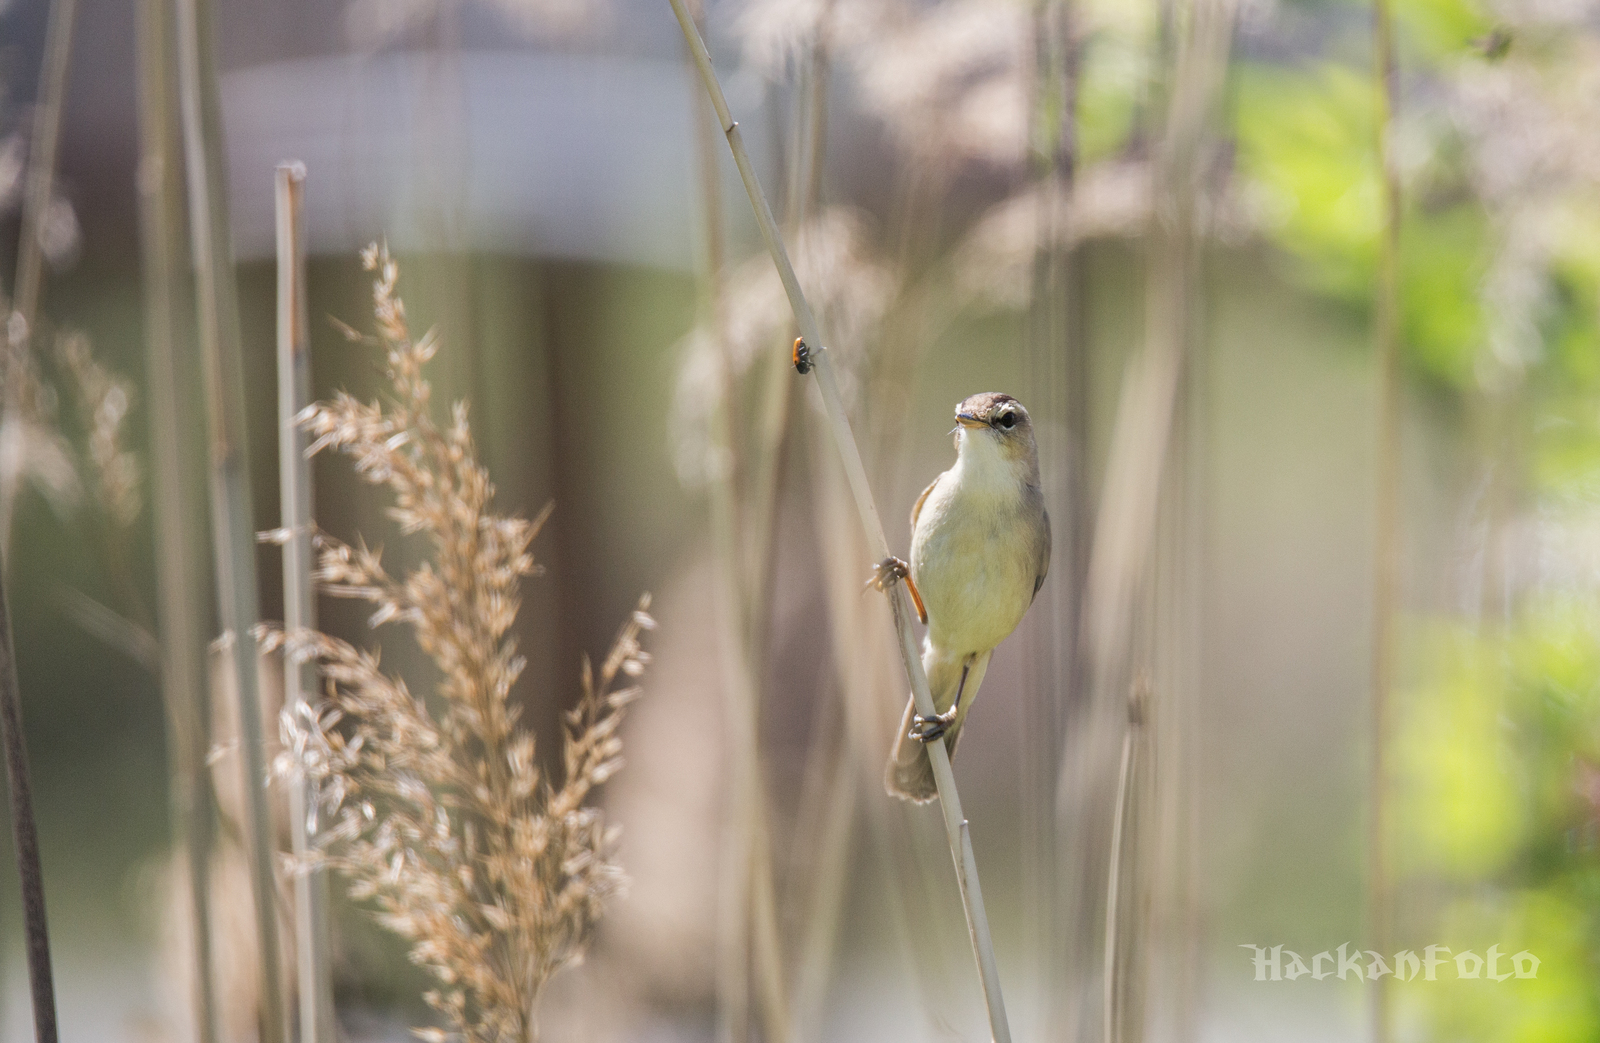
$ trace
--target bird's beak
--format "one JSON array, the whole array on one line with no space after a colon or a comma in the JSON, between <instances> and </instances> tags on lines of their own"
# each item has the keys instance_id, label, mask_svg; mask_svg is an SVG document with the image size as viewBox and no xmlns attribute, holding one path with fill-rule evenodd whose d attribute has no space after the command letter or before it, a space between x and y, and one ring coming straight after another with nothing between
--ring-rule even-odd
<instances>
[{"instance_id":1,"label":"bird's beak","mask_svg":"<svg viewBox=\"0 0 1600 1043\"><path fill-rule=\"evenodd\" d=\"M975 415L967 412L956 412L955 417L959 426L970 428L977 428L988 427L987 423L979 418Z\"/></svg>"}]
</instances>

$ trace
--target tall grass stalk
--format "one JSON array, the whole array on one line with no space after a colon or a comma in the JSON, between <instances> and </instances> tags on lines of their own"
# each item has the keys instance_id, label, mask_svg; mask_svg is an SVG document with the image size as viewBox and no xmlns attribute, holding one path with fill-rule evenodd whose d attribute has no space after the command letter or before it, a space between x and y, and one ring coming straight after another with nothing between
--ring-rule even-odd
<instances>
[{"instance_id":1,"label":"tall grass stalk","mask_svg":"<svg viewBox=\"0 0 1600 1043\"><path fill-rule=\"evenodd\" d=\"M275 173L277 275L277 338L280 476L285 626L290 632L315 629L312 530L312 482L306 435L295 419L311 403L311 368L307 303L304 191L306 171L302 163L280 163ZM336 1035L329 963L329 935L326 874L310 862L314 838L309 835L316 812L302 776L294 775L290 780L291 834L294 856L302 868L295 875L295 947L300 1043L332 1042ZM291 656L284 663L284 705L287 712L301 714L315 696L316 666L311 661L294 662Z\"/></svg>"},{"instance_id":2,"label":"tall grass stalk","mask_svg":"<svg viewBox=\"0 0 1600 1043\"><path fill-rule=\"evenodd\" d=\"M711 451L716 456L709 485L712 539L717 561L719 646L730 735L731 778L728 827L722 842L719 897L717 978L719 1037L731 1042L749 1036L751 985L756 985L765 1038L776 1041L788 1039L789 1013L781 956L767 796L758 758L761 662L765 614L758 609L767 561L745 551L760 535L741 530L753 512L740 512L738 477L744 469L731 415L737 398L724 324L722 275L725 263L722 206L712 115L704 104L696 104L697 155L702 197L702 320L718 349L721 372L712 389L718 398L709 415Z\"/></svg>"},{"instance_id":3,"label":"tall grass stalk","mask_svg":"<svg viewBox=\"0 0 1600 1043\"><path fill-rule=\"evenodd\" d=\"M1123 737L1112 829L1105 915L1105 941L1103 987L1104 1012L1104 1043L1114 1043L1122 1039L1117 968L1124 952L1119 943L1120 924L1123 914L1122 892L1124 880L1123 864L1133 795L1132 786L1137 770L1136 760L1143 721L1143 682L1136 682L1130 693L1127 707L1128 719Z\"/></svg>"},{"instance_id":4,"label":"tall grass stalk","mask_svg":"<svg viewBox=\"0 0 1600 1043\"><path fill-rule=\"evenodd\" d=\"M1033 53L1029 129L1034 181L1039 202L1027 322L1029 401L1038 435L1041 467L1051 478L1043 484L1055 538L1054 575L1041 591L1025 623L1029 669L1022 727L1023 896L1034 915L1027 918L1034 992L1042 997L1064 978L1066 934L1062 929L1056 881L1066 844L1054 831L1054 780L1058 772L1062 722L1081 686L1077 645L1078 599L1087 558L1088 493L1083 466L1088 440L1088 348L1082 316L1081 268L1076 247L1065 233L1076 178L1078 65L1072 0L1034 0L1032 21ZM1050 1018L1048 1001L1037 1004L1040 1029Z\"/></svg>"},{"instance_id":5,"label":"tall grass stalk","mask_svg":"<svg viewBox=\"0 0 1600 1043\"><path fill-rule=\"evenodd\" d=\"M683 0L670 0L713 104L743 180L764 239L779 273L805 343L810 347L817 384L874 559L888 558L889 550L858 449L849 426L830 357L815 318L799 286L769 206L757 180L737 126L731 116L706 48ZM947 835L964 904L989 1016L991 1034L996 1043L1009 1043L1010 1036L992 942L967 823L961 812L959 796L947 754L940 742L927 745L945 817ZM910 604L901 584L887 590L903 660L919 712L930 716L936 712L921 665L910 623Z\"/></svg>"},{"instance_id":6,"label":"tall grass stalk","mask_svg":"<svg viewBox=\"0 0 1600 1043\"><path fill-rule=\"evenodd\" d=\"M263 1043L286 1041L276 905L275 845L265 788L267 779L257 667L258 602L255 551L255 528L248 476L242 358L225 189L225 166L210 0L177 0L179 95L187 173L190 226L197 282L197 317L210 445L210 492L217 589L223 627L228 638L239 701L240 759L247 805L247 838L258 940L261 1035Z\"/></svg>"},{"instance_id":7,"label":"tall grass stalk","mask_svg":"<svg viewBox=\"0 0 1600 1043\"><path fill-rule=\"evenodd\" d=\"M147 372L156 540L157 606L160 640L160 671L167 725L170 789L176 846L184 852L188 876L194 976L190 989L196 1043L212 1043L217 1038L214 977L211 957L210 866L214 829L212 798L205 765L211 727L206 681L206 636L202 608L210 603L198 561L205 552L193 454L185 450L195 426L191 396L180 388L180 376L192 368L178 359L181 271L182 175L173 109L172 6L165 0L140 0L138 41L141 156L138 183L140 201Z\"/></svg>"},{"instance_id":8,"label":"tall grass stalk","mask_svg":"<svg viewBox=\"0 0 1600 1043\"><path fill-rule=\"evenodd\" d=\"M851 739L849 726L841 733L828 726L839 718L825 710L816 714L807 753L794 850L810 862L803 877L810 886L801 900L794 951L792 1034L801 1041L817 1038L836 949L839 925L848 893L850 860L861 790L860 749ZM833 14L833 0L823 0L801 68L792 121L796 130L785 210L785 233L796 236L818 209L828 120L827 95L831 71L828 42ZM764 622L769 615L778 486L790 422L801 386L788 378L788 360L770 354L762 360L765 402L759 434L763 465L756 470L752 492L752 530L765 561L760 588L751 591ZM859 600L858 590L845 595ZM837 690L848 699L848 687Z\"/></svg>"},{"instance_id":9,"label":"tall grass stalk","mask_svg":"<svg viewBox=\"0 0 1600 1043\"><path fill-rule=\"evenodd\" d=\"M1393 123L1397 91L1391 8L1387 0L1375 0L1373 16L1373 68L1378 152L1382 183L1382 218L1375 323L1378 391L1376 520L1374 562L1371 752L1369 790L1368 887L1368 927L1374 951L1389 951L1393 894L1388 865L1388 728L1395 656L1395 615L1398 593L1400 444L1399 295L1400 184L1394 148ZM1386 981L1378 980L1372 988L1372 1034L1376 1043L1389 1040L1389 994Z\"/></svg>"},{"instance_id":10,"label":"tall grass stalk","mask_svg":"<svg viewBox=\"0 0 1600 1043\"><path fill-rule=\"evenodd\" d=\"M1174 69L1165 94L1165 122L1155 162L1155 213L1149 247L1144 346L1129 363L1121 389L1085 583L1079 640L1085 657L1087 697L1070 726L1057 784L1058 829L1076 846L1076 857L1063 876L1069 933L1081 938L1097 919L1095 906L1104 890L1095 886L1102 867L1109 867L1110 824L1100 810L1114 783L1113 751L1126 724L1117 692L1124 691L1133 674L1141 587L1147 579L1187 357L1193 340L1197 200L1207 131L1214 117L1232 36L1234 8L1231 0L1196 0L1173 10ZM1072 977L1086 984L1095 971L1085 958L1074 967ZM1080 1014L1075 1037L1087 1039L1089 1019ZM1119 974L1122 964L1102 964L1101 970ZM1109 995L1123 987L1113 981L1104 987Z\"/></svg>"}]
</instances>

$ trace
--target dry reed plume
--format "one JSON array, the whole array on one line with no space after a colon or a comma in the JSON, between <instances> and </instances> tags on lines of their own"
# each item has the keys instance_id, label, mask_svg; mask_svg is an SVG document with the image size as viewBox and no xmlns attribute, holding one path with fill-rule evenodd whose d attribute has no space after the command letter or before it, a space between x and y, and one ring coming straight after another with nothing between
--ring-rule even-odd
<instances>
[{"instance_id":1,"label":"dry reed plume","mask_svg":"<svg viewBox=\"0 0 1600 1043\"><path fill-rule=\"evenodd\" d=\"M420 1037L505 1043L535 1039L534 1007L550 975L581 957L587 933L624 877L608 858L617 832L585 798L620 768L622 710L640 691L618 679L639 677L648 658L638 639L652 625L645 596L597 671L584 659L581 700L566 717L560 782L538 768L533 733L520 728L511 690L524 665L509 634L518 610L520 579L537 571L528 547L549 510L533 521L493 513L489 475L476 458L464 404L457 402L448 428L429 418L430 388L421 371L438 346L431 333L413 342L395 288L399 269L382 246L364 252L365 267L378 273L373 290L377 325L395 398L386 405L361 403L345 393L309 408L299 418L315 439L310 452L333 446L352 456L360 476L395 493L389 513L406 533L427 534L431 557L398 579L385 572L378 552L318 534L318 580L324 592L374 603L373 625L404 621L440 670L437 717L400 677L384 673L376 654L314 631L287 635L292 653L319 661L327 687L324 704L286 715L280 773L299 772L329 826L307 823L322 862L346 875L353 898L372 901L380 922L411 943L410 957L441 983L424 997L454 1030L419 1029Z\"/></svg>"}]
</instances>

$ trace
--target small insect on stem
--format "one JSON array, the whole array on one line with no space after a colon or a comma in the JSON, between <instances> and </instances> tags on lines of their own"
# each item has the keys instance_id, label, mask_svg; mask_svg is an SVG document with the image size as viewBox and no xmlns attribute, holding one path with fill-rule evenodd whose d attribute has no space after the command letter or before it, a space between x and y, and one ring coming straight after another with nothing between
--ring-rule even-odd
<instances>
[{"instance_id":1,"label":"small insect on stem","mask_svg":"<svg viewBox=\"0 0 1600 1043\"><path fill-rule=\"evenodd\" d=\"M810 350L802 338L796 338L793 345L792 360L795 369L801 376L806 375L811 371L812 367L810 356Z\"/></svg>"}]
</instances>

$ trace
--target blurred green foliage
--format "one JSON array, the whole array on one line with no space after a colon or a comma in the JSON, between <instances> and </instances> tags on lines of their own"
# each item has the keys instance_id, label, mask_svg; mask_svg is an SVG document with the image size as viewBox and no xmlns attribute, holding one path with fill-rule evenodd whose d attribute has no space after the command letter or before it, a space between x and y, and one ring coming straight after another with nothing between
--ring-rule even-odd
<instances>
[{"instance_id":1,"label":"blurred green foliage","mask_svg":"<svg viewBox=\"0 0 1600 1043\"><path fill-rule=\"evenodd\" d=\"M1454 404L1460 424L1487 417L1479 467L1505 490L1510 511L1485 518L1485 546L1506 538L1506 517L1541 520L1527 528L1545 560L1539 583L1515 592L1504 621L1421 618L1406 645L1417 681L1397 694L1392 778L1400 927L1407 943L1509 955L1527 949L1542 961L1534 978L1460 980L1449 963L1435 980L1398 983L1400 1022L1421 1030L1415 1038L1549 1042L1600 1039L1600 610L1571 550L1544 545L1549 534L1584 532L1600 490L1600 213L1593 171L1537 134L1560 120L1598 49L1591 26L1500 26L1483 6L1459 0L1407 0L1395 6L1401 99L1391 138L1402 180L1401 337L1410 387ZM1376 293L1382 224L1378 82L1370 67L1318 56L1286 62L1246 60L1236 65L1233 122L1239 171L1257 194L1270 238L1289 260L1297 282L1368 319Z\"/></svg>"},{"instance_id":2,"label":"blurred green foliage","mask_svg":"<svg viewBox=\"0 0 1600 1043\"><path fill-rule=\"evenodd\" d=\"M1512 1041L1594 1040L1600 1031L1600 616L1591 597L1551 594L1525 606L1509 631L1493 632L1439 624L1417 640L1431 664L1424 681L1396 700L1403 710L1396 740L1396 814L1406 910L1429 909L1435 914L1406 924L1408 941L1485 954L1492 945L1507 955L1527 950L1539 958L1536 978L1460 980L1453 965L1440 970L1439 979L1396 986L1406 1008L1429 1024L1432 1038Z\"/></svg>"}]
</instances>

